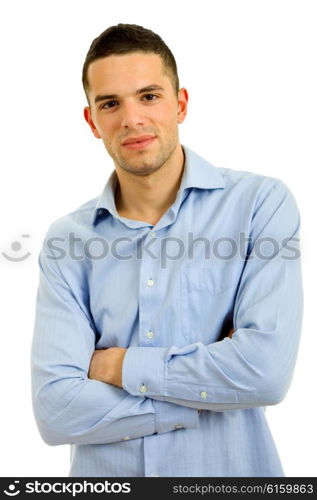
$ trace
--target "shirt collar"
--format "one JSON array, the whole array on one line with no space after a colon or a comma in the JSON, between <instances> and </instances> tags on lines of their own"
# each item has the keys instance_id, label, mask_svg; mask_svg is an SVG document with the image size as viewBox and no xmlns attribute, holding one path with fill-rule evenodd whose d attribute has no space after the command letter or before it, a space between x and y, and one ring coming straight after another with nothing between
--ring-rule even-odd
<instances>
[{"instance_id":1,"label":"shirt collar","mask_svg":"<svg viewBox=\"0 0 317 500\"><path fill-rule=\"evenodd\" d=\"M208 189L223 188L225 187L224 177L221 173L221 170L205 160L186 146L182 146L185 157L184 170L179 190L178 189L177 197L181 196L181 194L185 189L190 188ZM116 171L113 170L100 196L97 200L97 204L93 211L92 224L94 225L98 217L107 211L115 217L119 218L115 203L115 191L118 181Z\"/></svg>"}]
</instances>

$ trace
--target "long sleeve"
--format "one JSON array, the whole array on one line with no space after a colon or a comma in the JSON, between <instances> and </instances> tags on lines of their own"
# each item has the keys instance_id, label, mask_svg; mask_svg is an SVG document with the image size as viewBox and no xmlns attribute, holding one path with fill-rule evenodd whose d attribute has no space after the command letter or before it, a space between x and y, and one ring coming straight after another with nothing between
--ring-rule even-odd
<instances>
[{"instance_id":1,"label":"long sleeve","mask_svg":"<svg viewBox=\"0 0 317 500\"><path fill-rule=\"evenodd\" d=\"M303 308L303 296L299 247L300 216L294 197L284 183L278 180L256 206L250 218L250 240L234 303L233 319L234 337L204 345L201 341L180 347L174 345L170 347L129 347L125 357L123 367L123 387L132 395L136 396L141 392L149 398L191 407L217 411L249 408L277 404L284 398L292 380L299 345Z\"/></svg>"},{"instance_id":2,"label":"long sleeve","mask_svg":"<svg viewBox=\"0 0 317 500\"><path fill-rule=\"evenodd\" d=\"M127 439L131 439L173 430L179 426L194 428L199 425L199 421L197 411L167 402L154 401L142 395L135 396L128 394L124 389L87 378L91 357L95 349L96 333L90 317L77 299L75 290L69 285L62 272L57 259L50 259L45 244L39 256L40 274L37 296L35 324L31 352L32 399L34 414L41 435L45 442L50 445L71 444L91 444L110 443Z\"/></svg>"}]
</instances>

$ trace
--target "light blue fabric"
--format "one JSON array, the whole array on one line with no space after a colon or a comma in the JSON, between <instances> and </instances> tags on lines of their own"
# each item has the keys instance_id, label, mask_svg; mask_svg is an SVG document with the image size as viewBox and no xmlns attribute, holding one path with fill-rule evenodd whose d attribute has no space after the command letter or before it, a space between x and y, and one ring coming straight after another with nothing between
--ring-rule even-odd
<instances>
[{"instance_id":1,"label":"light blue fabric","mask_svg":"<svg viewBox=\"0 0 317 500\"><path fill-rule=\"evenodd\" d=\"M71 444L70 476L115 476L124 477L147 476L283 476L284 472L265 415L265 406L279 403L284 397L291 383L299 345L303 308L303 297L299 248L300 215L292 193L281 180L248 172L215 167L184 146L185 164L181 184L175 201L156 225L120 217L116 211L114 193L117 180L115 170L110 176L102 194L50 225L39 256L40 272L31 360L33 409L41 437L50 445ZM94 350L114 346L128 347L123 366L123 389L88 378L89 363ZM232 338L225 337L233 324L235 332Z\"/></svg>"}]
</instances>

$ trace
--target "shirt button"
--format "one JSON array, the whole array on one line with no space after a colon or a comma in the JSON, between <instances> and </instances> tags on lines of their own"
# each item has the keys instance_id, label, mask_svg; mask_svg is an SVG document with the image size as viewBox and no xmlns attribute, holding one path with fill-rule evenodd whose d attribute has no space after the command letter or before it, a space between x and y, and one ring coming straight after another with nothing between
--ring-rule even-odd
<instances>
[{"instance_id":1,"label":"shirt button","mask_svg":"<svg viewBox=\"0 0 317 500\"><path fill-rule=\"evenodd\" d=\"M181 429L184 427L180 424L176 424L175 427L175 429Z\"/></svg>"},{"instance_id":2,"label":"shirt button","mask_svg":"<svg viewBox=\"0 0 317 500\"><path fill-rule=\"evenodd\" d=\"M126 440L130 440L130 438L131 437L127 436L123 438L124 442Z\"/></svg>"},{"instance_id":3,"label":"shirt button","mask_svg":"<svg viewBox=\"0 0 317 500\"><path fill-rule=\"evenodd\" d=\"M140 386L139 391L142 393L146 392L147 390L146 384L145 386L144 384Z\"/></svg>"},{"instance_id":4,"label":"shirt button","mask_svg":"<svg viewBox=\"0 0 317 500\"><path fill-rule=\"evenodd\" d=\"M155 231L150 231L150 235L153 239L154 237L155 239L156 235Z\"/></svg>"},{"instance_id":5,"label":"shirt button","mask_svg":"<svg viewBox=\"0 0 317 500\"><path fill-rule=\"evenodd\" d=\"M152 331L148 331L146 335L147 335L147 338L152 339L154 337L154 333Z\"/></svg>"},{"instance_id":6,"label":"shirt button","mask_svg":"<svg viewBox=\"0 0 317 500\"><path fill-rule=\"evenodd\" d=\"M148 279L147 284L150 288L151 287L154 285L154 279L153 281L150 277L150 279Z\"/></svg>"},{"instance_id":7,"label":"shirt button","mask_svg":"<svg viewBox=\"0 0 317 500\"><path fill-rule=\"evenodd\" d=\"M202 399L206 399L208 394L206 393L208 392L202 391L200 395Z\"/></svg>"}]
</instances>

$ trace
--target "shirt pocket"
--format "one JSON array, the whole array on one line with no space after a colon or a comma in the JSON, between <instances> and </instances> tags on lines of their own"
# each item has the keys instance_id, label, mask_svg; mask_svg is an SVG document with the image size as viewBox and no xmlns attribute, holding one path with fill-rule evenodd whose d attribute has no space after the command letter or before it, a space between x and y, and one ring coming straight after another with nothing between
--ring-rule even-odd
<instances>
[{"instance_id":1,"label":"shirt pocket","mask_svg":"<svg viewBox=\"0 0 317 500\"><path fill-rule=\"evenodd\" d=\"M233 312L234 299L237 286L236 281L231 273L224 273L207 266L205 267L186 267L181 270L181 326L183 335L189 343L200 342L206 344L217 341L223 326Z\"/></svg>"}]
</instances>

